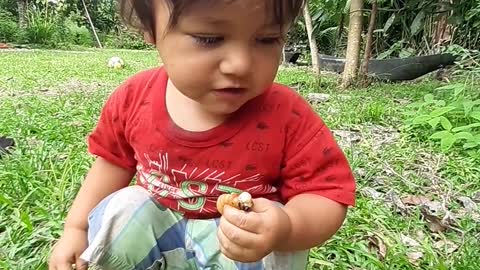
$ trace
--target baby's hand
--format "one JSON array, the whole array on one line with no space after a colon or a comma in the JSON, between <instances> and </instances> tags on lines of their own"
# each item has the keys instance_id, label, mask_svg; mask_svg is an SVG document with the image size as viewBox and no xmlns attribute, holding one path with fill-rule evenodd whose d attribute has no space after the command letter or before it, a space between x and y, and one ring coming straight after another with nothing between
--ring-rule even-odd
<instances>
[{"instance_id":1,"label":"baby's hand","mask_svg":"<svg viewBox=\"0 0 480 270\"><path fill-rule=\"evenodd\" d=\"M55 245L49 260L49 270L71 270L73 269L72 265L75 264L75 270L87 270L88 268L87 264L82 260L80 258L81 253L87 248L87 233L85 230L74 228L65 229L65 230L61 238Z\"/></svg>"},{"instance_id":2,"label":"baby's hand","mask_svg":"<svg viewBox=\"0 0 480 270\"><path fill-rule=\"evenodd\" d=\"M290 219L284 210L270 200L261 198L253 200L254 205L250 212L242 211L230 206L226 205L221 218L218 233L221 251L225 256L233 260L241 262L255 262L260 260L273 251L278 244L284 239L288 239L291 227Z\"/></svg>"}]
</instances>

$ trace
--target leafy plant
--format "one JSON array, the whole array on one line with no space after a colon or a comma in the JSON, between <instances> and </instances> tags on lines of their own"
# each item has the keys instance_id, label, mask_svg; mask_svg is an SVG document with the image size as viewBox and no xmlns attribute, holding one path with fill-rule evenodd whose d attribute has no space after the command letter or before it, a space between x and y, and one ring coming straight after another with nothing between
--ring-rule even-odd
<instances>
[{"instance_id":1,"label":"leafy plant","mask_svg":"<svg viewBox=\"0 0 480 270\"><path fill-rule=\"evenodd\" d=\"M436 91L446 91L445 98L437 98L432 94L425 95L423 99L408 106L406 124L407 130L422 129L427 133L428 139L440 142L441 151L447 151L457 144L461 144L464 149L480 148L480 99L473 95L466 93L467 88L465 84L453 84L451 85L443 86L436 89Z\"/></svg>"},{"instance_id":2,"label":"leafy plant","mask_svg":"<svg viewBox=\"0 0 480 270\"><path fill-rule=\"evenodd\" d=\"M17 34L18 27L17 29L17 24L14 18L13 14L0 8L0 41L5 42L9 42L14 41L17 37L16 32Z\"/></svg>"},{"instance_id":3,"label":"leafy plant","mask_svg":"<svg viewBox=\"0 0 480 270\"><path fill-rule=\"evenodd\" d=\"M84 26L79 26L76 21L71 18L68 18L65 22L65 26L67 30L68 34L68 42L69 42L76 45L91 46L93 45L93 39L92 35L88 29Z\"/></svg>"},{"instance_id":4,"label":"leafy plant","mask_svg":"<svg viewBox=\"0 0 480 270\"><path fill-rule=\"evenodd\" d=\"M24 38L26 42L36 44L47 45L51 47L56 47L65 41L66 36L66 29L62 18L54 7L48 5L52 4L45 3L43 6L39 4L32 7L28 12L28 25L26 29Z\"/></svg>"}]
</instances>

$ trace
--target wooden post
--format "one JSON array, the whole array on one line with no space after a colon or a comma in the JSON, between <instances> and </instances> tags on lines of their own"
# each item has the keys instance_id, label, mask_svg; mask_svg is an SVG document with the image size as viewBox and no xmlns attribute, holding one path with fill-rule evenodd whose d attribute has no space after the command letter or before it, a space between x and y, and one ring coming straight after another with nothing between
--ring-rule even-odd
<instances>
[{"instance_id":1,"label":"wooden post","mask_svg":"<svg viewBox=\"0 0 480 270\"><path fill-rule=\"evenodd\" d=\"M97 45L99 48L103 48L101 43L96 32L95 28L91 19L86 5L84 0L82 0L82 3L84 7L87 18L94 34L97 44Z\"/></svg>"}]
</instances>

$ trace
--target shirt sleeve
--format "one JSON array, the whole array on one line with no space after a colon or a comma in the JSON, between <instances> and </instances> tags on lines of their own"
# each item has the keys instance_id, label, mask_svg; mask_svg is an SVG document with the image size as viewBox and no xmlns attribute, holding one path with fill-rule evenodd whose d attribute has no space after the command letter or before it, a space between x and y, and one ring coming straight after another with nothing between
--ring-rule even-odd
<instances>
[{"instance_id":1,"label":"shirt sleeve","mask_svg":"<svg viewBox=\"0 0 480 270\"><path fill-rule=\"evenodd\" d=\"M281 173L283 181L280 191L283 200L287 201L296 195L303 193L309 193L319 195L340 203L351 206L355 205L355 192L356 186L353 174L347 159L335 140L332 133L315 111L311 108L309 104L302 99L294 105L295 114L296 118L289 122L287 126L287 147Z\"/></svg>"},{"instance_id":2,"label":"shirt sleeve","mask_svg":"<svg viewBox=\"0 0 480 270\"><path fill-rule=\"evenodd\" d=\"M128 113L128 100L126 94L128 86L125 84L115 90L105 103L102 109L97 125L87 138L88 150L92 155L103 158L123 168L134 171L136 166L136 160L134 156L134 151L128 141L125 134L126 122L126 116Z\"/></svg>"}]
</instances>

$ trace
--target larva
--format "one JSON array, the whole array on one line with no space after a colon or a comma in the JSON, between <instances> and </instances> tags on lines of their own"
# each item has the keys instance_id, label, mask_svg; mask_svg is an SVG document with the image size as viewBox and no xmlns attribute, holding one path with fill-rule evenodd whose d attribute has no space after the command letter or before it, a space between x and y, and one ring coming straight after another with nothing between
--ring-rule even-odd
<instances>
[{"instance_id":1,"label":"larva","mask_svg":"<svg viewBox=\"0 0 480 270\"><path fill-rule=\"evenodd\" d=\"M222 213L223 215L224 206L227 204L231 206L241 210L248 211L253 207L253 203L251 195L247 192L241 192L243 193L238 193L224 194L220 195L218 199L217 200L217 205L216 203L217 208L221 215Z\"/></svg>"}]
</instances>

